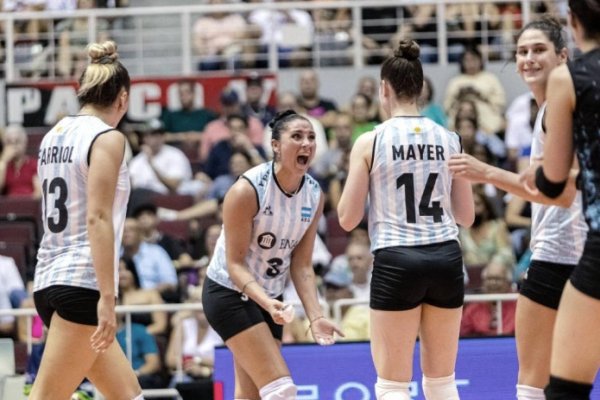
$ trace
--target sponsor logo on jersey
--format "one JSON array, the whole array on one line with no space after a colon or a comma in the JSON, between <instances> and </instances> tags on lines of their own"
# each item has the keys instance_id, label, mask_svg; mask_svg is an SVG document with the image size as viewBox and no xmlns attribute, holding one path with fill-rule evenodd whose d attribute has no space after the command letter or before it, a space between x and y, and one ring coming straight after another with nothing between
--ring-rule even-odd
<instances>
[{"instance_id":1,"label":"sponsor logo on jersey","mask_svg":"<svg viewBox=\"0 0 600 400\"><path fill-rule=\"evenodd\" d=\"M273 233L269 232L265 232L265 233L260 234L257 239L257 245L263 249L271 249L276 245L277 239L275 235Z\"/></svg>"}]
</instances>

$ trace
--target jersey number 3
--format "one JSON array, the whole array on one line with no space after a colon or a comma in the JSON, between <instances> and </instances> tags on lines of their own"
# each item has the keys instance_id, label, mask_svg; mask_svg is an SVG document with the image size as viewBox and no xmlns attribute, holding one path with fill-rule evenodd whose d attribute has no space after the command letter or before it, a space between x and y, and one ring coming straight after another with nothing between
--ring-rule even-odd
<instances>
[{"instance_id":1,"label":"jersey number 3","mask_svg":"<svg viewBox=\"0 0 600 400\"><path fill-rule=\"evenodd\" d=\"M66 202L68 194L67 185L66 181L60 177L56 177L48 183L48 179L44 179L42 186L45 208L45 216L49 230L54 233L60 233L66 228L68 220L68 214L66 206ZM54 196L54 202L53 209L56 209L58 212L57 216L48 217L49 214L47 200L48 202L48 192Z\"/></svg>"},{"instance_id":2,"label":"jersey number 3","mask_svg":"<svg viewBox=\"0 0 600 400\"><path fill-rule=\"evenodd\" d=\"M437 173L431 173L429 175L419 203L419 216L432 216L435 223L441 223L444 212L439 201L431 202L431 197L438 175ZM416 223L416 209L415 205L416 201L415 196L414 181L414 177L413 173L403 173L396 181L397 190L404 186L407 223Z\"/></svg>"}]
</instances>

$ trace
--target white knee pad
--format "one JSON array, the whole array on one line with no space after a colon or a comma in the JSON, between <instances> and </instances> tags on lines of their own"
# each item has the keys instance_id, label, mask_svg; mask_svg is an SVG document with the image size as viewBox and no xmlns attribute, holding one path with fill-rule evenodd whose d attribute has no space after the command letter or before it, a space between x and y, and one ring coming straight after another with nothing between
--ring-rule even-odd
<instances>
[{"instance_id":1,"label":"white knee pad","mask_svg":"<svg viewBox=\"0 0 600 400\"><path fill-rule=\"evenodd\" d=\"M271 382L263 387L259 389L260 396L262 400L295 400L297 393L297 389L290 376L286 376Z\"/></svg>"},{"instance_id":2,"label":"white knee pad","mask_svg":"<svg viewBox=\"0 0 600 400\"><path fill-rule=\"evenodd\" d=\"M517 400L544 400L546 399L543 388L538 388L526 385L516 384L517 396Z\"/></svg>"},{"instance_id":3,"label":"white knee pad","mask_svg":"<svg viewBox=\"0 0 600 400\"><path fill-rule=\"evenodd\" d=\"M423 375L422 384L426 400L459 400L459 397L455 381L455 373L449 376L437 378L430 378Z\"/></svg>"},{"instance_id":4,"label":"white knee pad","mask_svg":"<svg viewBox=\"0 0 600 400\"><path fill-rule=\"evenodd\" d=\"M378 377L375 385L376 399L379 400L411 400L409 388L410 382L399 382L387 380L382 378Z\"/></svg>"}]
</instances>

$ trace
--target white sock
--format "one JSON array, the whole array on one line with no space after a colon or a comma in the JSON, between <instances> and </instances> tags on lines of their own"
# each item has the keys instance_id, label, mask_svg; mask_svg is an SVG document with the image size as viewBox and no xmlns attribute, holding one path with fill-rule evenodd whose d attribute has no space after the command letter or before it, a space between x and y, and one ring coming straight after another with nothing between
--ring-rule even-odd
<instances>
[{"instance_id":1,"label":"white sock","mask_svg":"<svg viewBox=\"0 0 600 400\"><path fill-rule=\"evenodd\" d=\"M545 400L545 396L543 388L538 388L526 385L518 384L516 385L517 393L517 400Z\"/></svg>"},{"instance_id":2,"label":"white sock","mask_svg":"<svg viewBox=\"0 0 600 400\"><path fill-rule=\"evenodd\" d=\"M264 386L259 390L260 396L262 400L296 400L297 389L293 382L292 377L286 376L275 380Z\"/></svg>"},{"instance_id":3,"label":"white sock","mask_svg":"<svg viewBox=\"0 0 600 400\"><path fill-rule=\"evenodd\" d=\"M143 393L140 394L136 397L133 399L131 400L144 400Z\"/></svg>"},{"instance_id":4,"label":"white sock","mask_svg":"<svg viewBox=\"0 0 600 400\"><path fill-rule=\"evenodd\" d=\"M455 374L453 374L445 377L431 378L423 376L422 383L424 393L427 400L459 400L459 397L455 381Z\"/></svg>"},{"instance_id":5,"label":"white sock","mask_svg":"<svg viewBox=\"0 0 600 400\"><path fill-rule=\"evenodd\" d=\"M410 400L409 382L399 382L387 380L380 377L378 377L375 385L376 399L379 400Z\"/></svg>"}]
</instances>

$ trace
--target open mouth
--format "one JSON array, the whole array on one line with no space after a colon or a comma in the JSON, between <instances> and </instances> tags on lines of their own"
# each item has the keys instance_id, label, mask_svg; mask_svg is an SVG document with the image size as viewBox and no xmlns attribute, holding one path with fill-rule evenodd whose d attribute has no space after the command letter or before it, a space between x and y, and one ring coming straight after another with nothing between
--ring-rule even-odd
<instances>
[{"instance_id":1,"label":"open mouth","mask_svg":"<svg viewBox=\"0 0 600 400\"><path fill-rule=\"evenodd\" d=\"M302 165L306 165L308 163L309 157L305 155L299 155L297 158L297 162Z\"/></svg>"}]
</instances>

